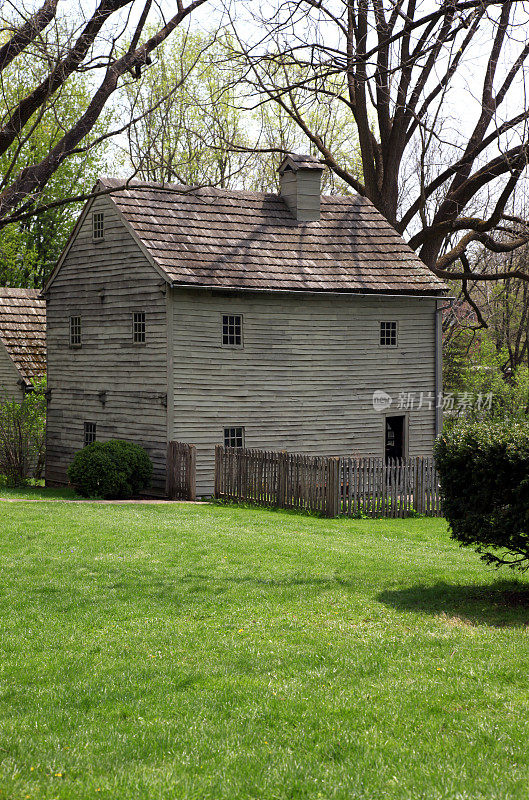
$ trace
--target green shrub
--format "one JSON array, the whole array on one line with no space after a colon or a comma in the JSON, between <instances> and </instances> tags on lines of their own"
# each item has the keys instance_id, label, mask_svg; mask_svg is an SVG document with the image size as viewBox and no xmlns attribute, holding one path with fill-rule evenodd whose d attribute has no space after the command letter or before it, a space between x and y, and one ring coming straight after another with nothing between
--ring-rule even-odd
<instances>
[{"instance_id":1,"label":"green shrub","mask_svg":"<svg viewBox=\"0 0 529 800\"><path fill-rule=\"evenodd\" d=\"M510 357L506 348L498 349L495 344L485 332L481 332L480 339L476 341L473 348L467 340L467 345L463 346L468 330L464 337L460 335L446 346L443 355L443 383L445 394L471 395L472 402L460 405L456 403L454 411L444 419L449 426L459 418L479 422L485 418L501 420L505 419L524 421L529 415L529 369L524 363L509 372L505 371ZM476 402L480 397L482 402Z\"/></svg>"},{"instance_id":2,"label":"green shrub","mask_svg":"<svg viewBox=\"0 0 529 800\"><path fill-rule=\"evenodd\" d=\"M9 486L25 484L30 478L41 478L45 459L46 389L45 379L32 381L32 389L26 392L22 400L0 400L0 475L4 476Z\"/></svg>"},{"instance_id":3,"label":"green shrub","mask_svg":"<svg viewBox=\"0 0 529 800\"><path fill-rule=\"evenodd\" d=\"M444 513L450 525L452 537L465 546L473 546L486 562L497 566L506 565L523 571L529 568L529 422L515 422L511 420L476 423L461 422L444 432L436 443L436 462L441 484Z\"/></svg>"},{"instance_id":4,"label":"green shrub","mask_svg":"<svg viewBox=\"0 0 529 800\"><path fill-rule=\"evenodd\" d=\"M127 441L113 440L106 442L95 442L76 453L68 471L68 478L78 493L85 497L109 499L126 499L136 496L150 485L153 469L152 463L146 452L141 446Z\"/></svg>"}]
</instances>

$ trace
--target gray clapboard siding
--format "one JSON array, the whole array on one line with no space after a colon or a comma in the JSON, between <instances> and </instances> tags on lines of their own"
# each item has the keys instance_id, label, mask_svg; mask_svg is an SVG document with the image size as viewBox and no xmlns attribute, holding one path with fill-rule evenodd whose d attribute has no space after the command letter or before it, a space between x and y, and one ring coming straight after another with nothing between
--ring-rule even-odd
<instances>
[{"instance_id":1,"label":"gray clapboard siding","mask_svg":"<svg viewBox=\"0 0 529 800\"><path fill-rule=\"evenodd\" d=\"M52 390L48 410L46 478L51 483L67 482L66 470L75 452L83 446L84 421L96 423L98 441L113 438L129 439L145 446L153 461L155 470L153 489L164 489L167 433L167 325L165 285L154 271L120 219L112 203L103 197L95 201L52 284L47 303L48 339L48 387ZM132 311L146 311L147 341L144 346L132 343ZM82 319L82 348L69 348L69 315L80 315ZM105 240L97 243L92 242L91 212L100 210L105 212ZM104 405L99 398L99 392L106 392Z\"/></svg>"},{"instance_id":2,"label":"gray clapboard siding","mask_svg":"<svg viewBox=\"0 0 529 800\"><path fill-rule=\"evenodd\" d=\"M244 426L247 448L296 451L312 455L383 455L385 416L373 410L371 397L376 389L383 389L397 399L400 392L434 392L434 300L424 299L249 294L223 297L209 293L179 290L172 292L174 400L174 440L197 444L197 494L210 494L213 490L214 444L222 444L223 427ZM408 411L409 456L431 454L434 435L434 410ZM230 349L221 345L221 314L243 314L243 349ZM379 347L379 324L382 319L399 322L398 348Z\"/></svg>"},{"instance_id":3,"label":"gray clapboard siding","mask_svg":"<svg viewBox=\"0 0 529 800\"><path fill-rule=\"evenodd\" d=\"M22 389L19 383L20 375L13 362L6 350L2 342L0 342L0 401L4 399L14 399L21 400L23 395Z\"/></svg>"}]
</instances>

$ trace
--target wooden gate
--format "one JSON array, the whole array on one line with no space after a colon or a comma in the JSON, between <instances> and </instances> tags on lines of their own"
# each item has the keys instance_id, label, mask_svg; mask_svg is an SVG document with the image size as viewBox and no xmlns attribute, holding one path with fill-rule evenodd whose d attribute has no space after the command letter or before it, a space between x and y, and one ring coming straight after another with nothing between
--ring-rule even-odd
<instances>
[{"instance_id":1,"label":"wooden gate","mask_svg":"<svg viewBox=\"0 0 529 800\"><path fill-rule=\"evenodd\" d=\"M196 500L196 449L194 445L173 441L168 443L167 454L166 483L166 491L167 497L171 500L188 500L192 501Z\"/></svg>"}]
</instances>

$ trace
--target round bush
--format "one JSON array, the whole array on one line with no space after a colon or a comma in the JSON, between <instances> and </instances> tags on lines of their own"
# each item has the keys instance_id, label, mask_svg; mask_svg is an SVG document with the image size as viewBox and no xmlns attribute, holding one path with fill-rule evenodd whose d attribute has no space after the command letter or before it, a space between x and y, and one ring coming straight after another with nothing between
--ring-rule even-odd
<instances>
[{"instance_id":1,"label":"round bush","mask_svg":"<svg viewBox=\"0 0 529 800\"><path fill-rule=\"evenodd\" d=\"M113 440L106 442L95 442L76 453L68 471L69 480L79 494L85 497L109 499L127 499L135 496L150 485L153 469L152 462L144 449L137 444L120 440Z\"/></svg>"},{"instance_id":2,"label":"round bush","mask_svg":"<svg viewBox=\"0 0 529 800\"><path fill-rule=\"evenodd\" d=\"M486 562L498 566L504 565L521 570L529 569L529 422L516 423L512 421L507 422L460 423L443 433L436 443L436 462L441 484L444 513L450 525L452 537L465 546L473 546Z\"/></svg>"}]
</instances>

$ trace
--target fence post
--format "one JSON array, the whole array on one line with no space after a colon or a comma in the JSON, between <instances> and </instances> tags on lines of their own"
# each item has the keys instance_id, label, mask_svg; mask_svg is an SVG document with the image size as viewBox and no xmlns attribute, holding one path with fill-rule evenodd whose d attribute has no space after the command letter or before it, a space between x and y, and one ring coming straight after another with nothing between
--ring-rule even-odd
<instances>
[{"instance_id":1,"label":"fence post","mask_svg":"<svg viewBox=\"0 0 529 800\"><path fill-rule=\"evenodd\" d=\"M166 495L170 500L174 499L174 472L175 468L174 449L173 442L168 442L167 446L166 469Z\"/></svg>"},{"instance_id":2,"label":"fence post","mask_svg":"<svg viewBox=\"0 0 529 800\"><path fill-rule=\"evenodd\" d=\"M285 451L280 451L278 459L278 504L280 508L286 508L287 494L288 468L288 453Z\"/></svg>"},{"instance_id":3,"label":"fence post","mask_svg":"<svg viewBox=\"0 0 529 800\"><path fill-rule=\"evenodd\" d=\"M214 468L214 495L215 499L219 499L219 451L220 445L215 445Z\"/></svg>"},{"instance_id":4,"label":"fence post","mask_svg":"<svg viewBox=\"0 0 529 800\"><path fill-rule=\"evenodd\" d=\"M340 494L340 459L336 457L327 459L328 468L327 473L326 498L325 511L327 517L333 518L339 516Z\"/></svg>"},{"instance_id":5,"label":"fence post","mask_svg":"<svg viewBox=\"0 0 529 800\"><path fill-rule=\"evenodd\" d=\"M191 501L196 501L196 449L195 445L189 445L188 472L188 499Z\"/></svg>"}]
</instances>

